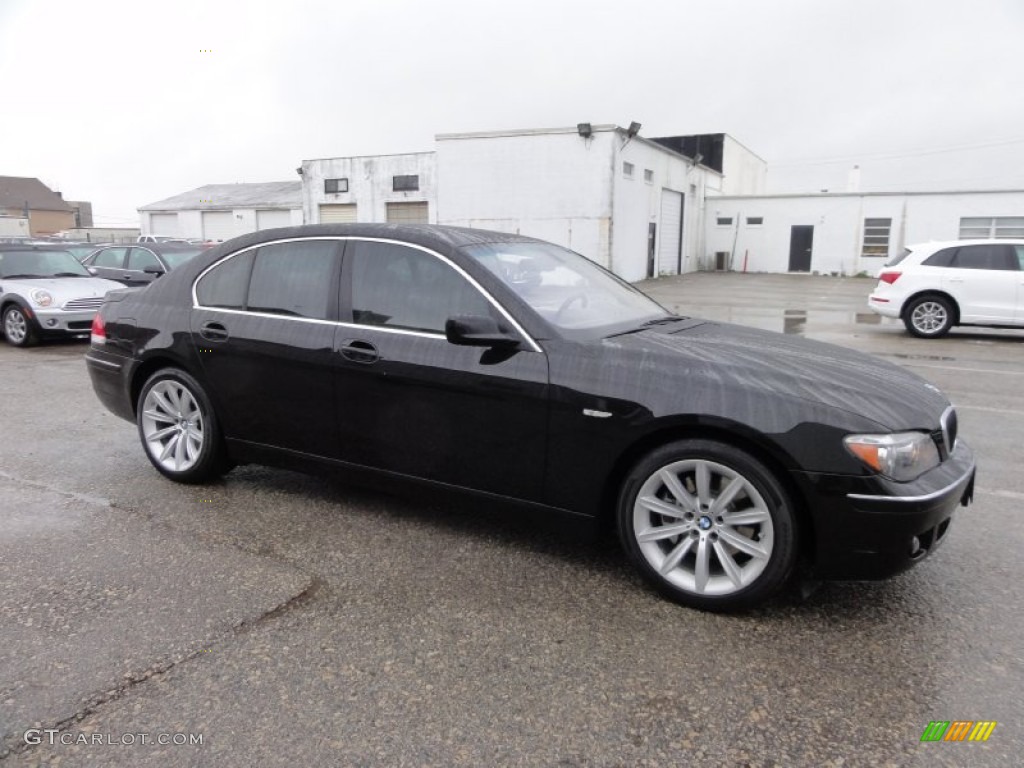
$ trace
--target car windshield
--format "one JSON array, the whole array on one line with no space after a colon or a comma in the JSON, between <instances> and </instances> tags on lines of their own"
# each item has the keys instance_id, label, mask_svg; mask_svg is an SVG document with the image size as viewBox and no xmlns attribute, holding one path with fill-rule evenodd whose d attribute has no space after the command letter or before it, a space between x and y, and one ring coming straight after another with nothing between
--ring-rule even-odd
<instances>
[{"instance_id":1,"label":"car windshield","mask_svg":"<svg viewBox=\"0 0 1024 768\"><path fill-rule=\"evenodd\" d=\"M15 278L84 277L90 277L90 273L80 264L70 252L62 250L50 250L44 251L26 250L24 251L0 251L0 277L11 279Z\"/></svg>"},{"instance_id":2,"label":"car windshield","mask_svg":"<svg viewBox=\"0 0 1024 768\"><path fill-rule=\"evenodd\" d=\"M669 316L667 311L642 293L581 255L552 244L537 242L499 242L464 247L463 251L490 270L541 316L569 337L581 338L605 335L630 329Z\"/></svg>"},{"instance_id":3,"label":"car windshield","mask_svg":"<svg viewBox=\"0 0 1024 768\"><path fill-rule=\"evenodd\" d=\"M172 251L165 251L161 252L161 257L170 270L179 267L203 251L198 249L184 249Z\"/></svg>"}]
</instances>

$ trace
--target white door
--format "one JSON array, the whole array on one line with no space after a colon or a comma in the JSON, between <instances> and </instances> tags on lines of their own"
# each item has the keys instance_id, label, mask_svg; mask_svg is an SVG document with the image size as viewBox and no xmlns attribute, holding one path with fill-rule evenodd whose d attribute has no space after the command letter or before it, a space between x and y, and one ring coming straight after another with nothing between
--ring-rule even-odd
<instances>
[{"instance_id":1,"label":"white door","mask_svg":"<svg viewBox=\"0 0 1024 768\"><path fill-rule=\"evenodd\" d=\"M177 213L152 213L150 216L150 230L149 234L165 236L176 236L179 234L178 227L178 218Z\"/></svg>"},{"instance_id":2,"label":"white door","mask_svg":"<svg viewBox=\"0 0 1024 768\"><path fill-rule=\"evenodd\" d=\"M291 212L287 210L256 210L256 216L257 230L261 230L280 227L286 227L291 226Z\"/></svg>"},{"instance_id":3,"label":"white door","mask_svg":"<svg viewBox=\"0 0 1024 768\"><path fill-rule=\"evenodd\" d=\"M387 223L402 223L425 224L429 223L429 210L427 202L397 202L386 204L387 212Z\"/></svg>"},{"instance_id":4,"label":"white door","mask_svg":"<svg viewBox=\"0 0 1024 768\"><path fill-rule=\"evenodd\" d=\"M1017 256L1011 244L979 244L959 246L949 267L943 270L942 287L957 301L961 321L968 323L1013 323L1016 315L1016 305L1020 274Z\"/></svg>"},{"instance_id":5,"label":"white door","mask_svg":"<svg viewBox=\"0 0 1024 768\"><path fill-rule=\"evenodd\" d=\"M682 223L682 212L683 198L680 192L662 189L659 229L660 239L658 250L658 274L676 274L681 271Z\"/></svg>"},{"instance_id":6,"label":"white door","mask_svg":"<svg viewBox=\"0 0 1024 768\"><path fill-rule=\"evenodd\" d=\"M203 211L201 215L203 236L206 240L215 241L222 241L230 239L235 236L234 214L230 211Z\"/></svg>"},{"instance_id":7,"label":"white door","mask_svg":"<svg viewBox=\"0 0 1024 768\"><path fill-rule=\"evenodd\" d=\"M357 206L354 204L321 204L319 207L319 223L355 223L357 220Z\"/></svg>"}]
</instances>

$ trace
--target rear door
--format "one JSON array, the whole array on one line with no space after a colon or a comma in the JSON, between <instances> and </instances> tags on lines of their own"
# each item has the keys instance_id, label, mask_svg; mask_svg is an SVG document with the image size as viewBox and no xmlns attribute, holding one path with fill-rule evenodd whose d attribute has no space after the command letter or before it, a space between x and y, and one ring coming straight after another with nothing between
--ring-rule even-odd
<instances>
[{"instance_id":1,"label":"rear door","mask_svg":"<svg viewBox=\"0 0 1024 768\"><path fill-rule=\"evenodd\" d=\"M337 456L335 377L337 369L335 341L340 271L340 241L323 238L271 244L243 251L212 267L196 282L197 307L192 311L191 332L226 438L332 458Z\"/></svg>"},{"instance_id":2,"label":"rear door","mask_svg":"<svg viewBox=\"0 0 1024 768\"><path fill-rule=\"evenodd\" d=\"M1012 245L1001 242L960 246L953 257L949 267L943 271L942 286L959 304L961 322L970 323L1014 324L1017 308L1017 298L1020 280L1020 269L1017 255Z\"/></svg>"}]
</instances>

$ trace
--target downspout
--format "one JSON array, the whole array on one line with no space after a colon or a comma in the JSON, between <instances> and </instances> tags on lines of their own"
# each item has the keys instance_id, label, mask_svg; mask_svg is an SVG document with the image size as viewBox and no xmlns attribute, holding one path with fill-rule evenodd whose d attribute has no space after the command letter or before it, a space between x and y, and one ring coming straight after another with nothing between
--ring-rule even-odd
<instances>
[{"instance_id":1,"label":"downspout","mask_svg":"<svg viewBox=\"0 0 1024 768\"><path fill-rule=\"evenodd\" d=\"M614 237L615 193L616 170L618 163L618 152L616 139L618 134L618 128L612 130L611 172L609 182L609 204L608 229L608 269L615 274L618 274L615 268L614 261Z\"/></svg>"}]
</instances>

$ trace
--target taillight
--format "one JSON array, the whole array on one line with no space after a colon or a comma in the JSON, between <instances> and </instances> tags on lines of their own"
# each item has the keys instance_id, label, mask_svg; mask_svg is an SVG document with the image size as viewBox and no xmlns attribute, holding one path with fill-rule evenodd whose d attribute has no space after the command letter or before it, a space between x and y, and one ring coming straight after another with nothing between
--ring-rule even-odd
<instances>
[{"instance_id":1,"label":"taillight","mask_svg":"<svg viewBox=\"0 0 1024 768\"><path fill-rule=\"evenodd\" d=\"M898 271L893 271L891 272L884 272L879 275L879 280L886 283L890 284L894 284L899 277L900 277L902 273Z\"/></svg>"},{"instance_id":2,"label":"taillight","mask_svg":"<svg viewBox=\"0 0 1024 768\"><path fill-rule=\"evenodd\" d=\"M91 343L95 345L104 345L107 339L106 335L105 322L98 312L94 317L92 321L90 339Z\"/></svg>"}]
</instances>

